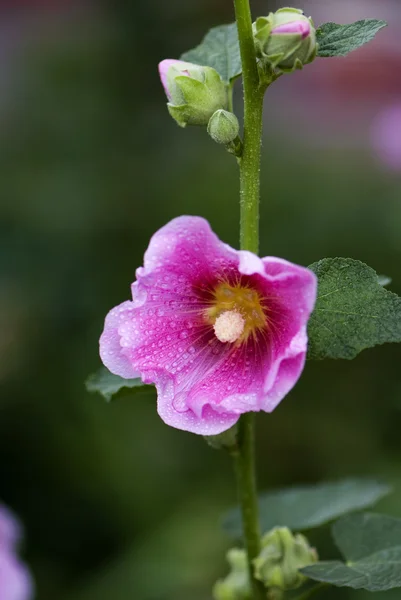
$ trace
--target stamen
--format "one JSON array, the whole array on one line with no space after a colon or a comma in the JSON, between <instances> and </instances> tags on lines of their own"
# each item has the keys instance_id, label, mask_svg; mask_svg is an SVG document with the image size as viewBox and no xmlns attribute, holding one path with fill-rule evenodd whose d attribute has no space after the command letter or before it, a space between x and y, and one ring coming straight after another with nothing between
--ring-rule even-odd
<instances>
[{"instance_id":1,"label":"stamen","mask_svg":"<svg viewBox=\"0 0 401 600\"><path fill-rule=\"evenodd\" d=\"M216 337L223 343L227 342L232 343L238 340L241 336L244 330L245 324L245 320L241 314L236 310L230 310L222 313L218 316L214 324L214 329Z\"/></svg>"}]
</instances>

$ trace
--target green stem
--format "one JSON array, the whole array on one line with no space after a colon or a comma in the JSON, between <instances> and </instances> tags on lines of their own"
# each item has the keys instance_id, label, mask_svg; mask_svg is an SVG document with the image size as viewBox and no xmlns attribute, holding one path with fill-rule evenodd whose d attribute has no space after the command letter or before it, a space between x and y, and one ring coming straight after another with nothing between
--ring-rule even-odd
<instances>
[{"instance_id":1,"label":"green stem","mask_svg":"<svg viewBox=\"0 0 401 600\"><path fill-rule=\"evenodd\" d=\"M239 422L238 440L236 450L232 452L236 474L239 501L241 509L244 537L248 560L248 567L253 593L253 600L261 600L266 598L266 591L262 583L256 580L253 575L253 569L252 560L257 557L260 551L260 533L255 472L254 441L254 428L253 426L254 414L250 412L243 415Z\"/></svg>"},{"instance_id":2,"label":"green stem","mask_svg":"<svg viewBox=\"0 0 401 600\"><path fill-rule=\"evenodd\" d=\"M240 163L240 205L241 209L240 232L241 249L245 249L257 253L259 244L259 212L261 148L263 101L265 86L261 86L260 82L252 30L252 21L249 0L234 0L235 9L241 55L244 97L244 130L243 151Z\"/></svg>"},{"instance_id":3,"label":"green stem","mask_svg":"<svg viewBox=\"0 0 401 600\"><path fill-rule=\"evenodd\" d=\"M308 600L317 593L324 589L329 588L330 584L323 582L314 586L302 594L296 597L294 600Z\"/></svg>"},{"instance_id":4,"label":"green stem","mask_svg":"<svg viewBox=\"0 0 401 600\"><path fill-rule=\"evenodd\" d=\"M242 153L238 160L240 172L240 248L257 253L259 245L259 216L260 170L263 102L265 86L261 86L260 82L252 29L252 21L249 0L234 0L235 13L238 31L241 58L244 96L244 133ZM248 567L254 600L262 600L266 598L266 591L262 583L254 578L252 561L260 553L260 532L255 471L254 440L254 417L252 413L243 414L239 422L238 448L234 456L239 498L241 508L245 546L247 551Z\"/></svg>"}]
</instances>

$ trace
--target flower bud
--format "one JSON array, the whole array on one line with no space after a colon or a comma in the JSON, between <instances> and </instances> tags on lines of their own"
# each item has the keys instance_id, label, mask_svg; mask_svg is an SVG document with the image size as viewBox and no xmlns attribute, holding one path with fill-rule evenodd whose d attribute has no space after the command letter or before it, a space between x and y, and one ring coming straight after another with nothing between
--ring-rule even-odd
<instances>
[{"instance_id":1,"label":"flower bud","mask_svg":"<svg viewBox=\"0 0 401 600\"><path fill-rule=\"evenodd\" d=\"M211 117L208 124L207 131L214 141L218 143L227 145L235 140L239 133L239 125L237 117L232 113L222 109L218 109Z\"/></svg>"},{"instance_id":2,"label":"flower bud","mask_svg":"<svg viewBox=\"0 0 401 600\"><path fill-rule=\"evenodd\" d=\"M307 578L298 570L317 561L318 557L315 549L310 547L307 538L300 534L293 535L291 531L285 527L278 527L267 533L262 539L262 549L258 557L254 560L255 574L256 578L263 582L266 587L271 587L283 590L290 590L295 589L302 585Z\"/></svg>"},{"instance_id":3,"label":"flower bud","mask_svg":"<svg viewBox=\"0 0 401 600\"><path fill-rule=\"evenodd\" d=\"M159 65L160 77L168 99L168 109L171 115L180 126L193 125L207 126L210 118L216 110L227 108L228 100L228 94L227 87L217 72L212 67L205 67L182 61L170 59L165 59Z\"/></svg>"},{"instance_id":4,"label":"flower bud","mask_svg":"<svg viewBox=\"0 0 401 600\"><path fill-rule=\"evenodd\" d=\"M217 581L213 589L213 596L214 600L251 600L252 596L248 572L246 552L237 548L231 548L227 554L227 560L232 570L225 579Z\"/></svg>"},{"instance_id":5,"label":"flower bud","mask_svg":"<svg viewBox=\"0 0 401 600\"><path fill-rule=\"evenodd\" d=\"M283 72L291 72L297 68L301 69L304 65L313 61L316 56L317 51L316 32L312 19L305 17L302 10L291 8L283 8L265 17L259 17L253 25L254 38L257 55L262 61Z\"/></svg>"}]
</instances>

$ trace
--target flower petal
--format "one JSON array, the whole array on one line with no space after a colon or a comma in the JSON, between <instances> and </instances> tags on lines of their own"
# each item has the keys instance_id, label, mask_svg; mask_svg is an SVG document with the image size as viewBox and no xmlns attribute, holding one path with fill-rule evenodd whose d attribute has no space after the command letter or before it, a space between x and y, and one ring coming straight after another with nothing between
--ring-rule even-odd
<instances>
[{"instance_id":1,"label":"flower petal","mask_svg":"<svg viewBox=\"0 0 401 600\"><path fill-rule=\"evenodd\" d=\"M144 258L144 270L139 271L142 276L152 271L162 269L172 270L183 275L190 276L192 280L197 280L205 276L238 267L238 253L220 240L211 229L209 224L204 218L193 216L182 216L172 220L153 235Z\"/></svg>"},{"instance_id":2,"label":"flower petal","mask_svg":"<svg viewBox=\"0 0 401 600\"><path fill-rule=\"evenodd\" d=\"M0 551L0 580L1 600L29 600L31 597L32 582L29 574L25 566L21 563L12 555L7 552Z\"/></svg>"},{"instance_id":3,"label":"flower petal","mask_svg":"<svg viewBox=\"0 0 401 600\"><path fill-rule=\"evenodd\" d=\"M158 398L158 402L157 406L159 415L165 423L175 428L202 435L216 435L228 429L236 423L240 415L236 413L216 412L205 400L200 415L188 408L183 411L178 411L173 404L176 396L175 383L171 378L166 377L162 377L157 385Z\"/></svg>"},{"instance_id":4,"label":"flower petal","mask_svg":"<svg viewBox=\"0 0 401 600\"><path fill-rule=\"evenodd\" d=\"M133 368L121 345L121 336L118 329L125 324L130 325L135 321L135 304L131 301L126 301L111 310L106 317L104 329L99 341L100 349L100 356L105 366L113 373L127 379L138 377L139 373Z\"/></svg>"},{"instance_id":5,"label":"flower petal","mask_svg":"<svg viewBox=\"0 0 401 600\"><path fill-rule=\"evenodd\" d=\"M166 94L167 98L170 99L171 95L168 86L168 81L167 74L170 68L173 66L177 67L179 69L180 67L184 70L187 64L185 61L181 61L176 59L165 59L160 62L158 66L160 78Z\"/></svg>"}]
</instances>

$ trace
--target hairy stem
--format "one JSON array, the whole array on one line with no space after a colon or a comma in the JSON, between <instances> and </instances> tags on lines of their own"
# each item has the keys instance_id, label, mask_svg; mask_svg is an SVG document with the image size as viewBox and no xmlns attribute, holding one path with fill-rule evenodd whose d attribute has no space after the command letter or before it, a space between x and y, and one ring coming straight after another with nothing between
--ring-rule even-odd
<instances>
[{"instance_id":1,"label":"hairy stem","mask_svg":"<svg viewBox=\"0 0 401 600\"><path fill-rule=\"evenodd\" d=\"M252 28L252 21L249 0L234 0L235 11L238 31L242 67L244 98L244 133L242 153L239 159L240 179L240 248L257 253L259 245L259 216L260 170L263 102L264 88L260 84ZM254 600L262 600L266 598L266 591L262 583L254 578L252 561L260 553L260 532L255 471L254 440L254 415L249 413L242 416L239 423L238 446L234 456L239 498L242 515L244 538L248 561L248 567Z\"/></svg>"},{"instance_id":2,"label":"hairy stem","mask_svg":"<svg viewBox=\"0 0 401 600\"><path fill-rule=\"evenodd\" d=\"M252 23L249 0L234 0L242 64L244 99L244 128L243 151L240 163L240 205L241 209L240 230L241 249L249 250L257 254L259 243L259 211L261 146L263 102L265 87L260 84L252 31Z\"/></svg>"},{"instance_id":3,"label":"hairy stem","mask_svg":"<svg viewBox=\"0 0 401 600\"><path fill-rule=\"evenodd\" d=\"M242 416L239 423L239 427L237 449L232 452L236 474L239 500L241 509L244 540L248 558L248 566L249 574L252 586L254 600L261 600L266 598L266 591L262 583L254 579L252 560L260 553L260 531L258 515L258 510L256 486L254 450L254 429L253 425L254 413L247 413Z\"/></svg>"}]
</instances>

